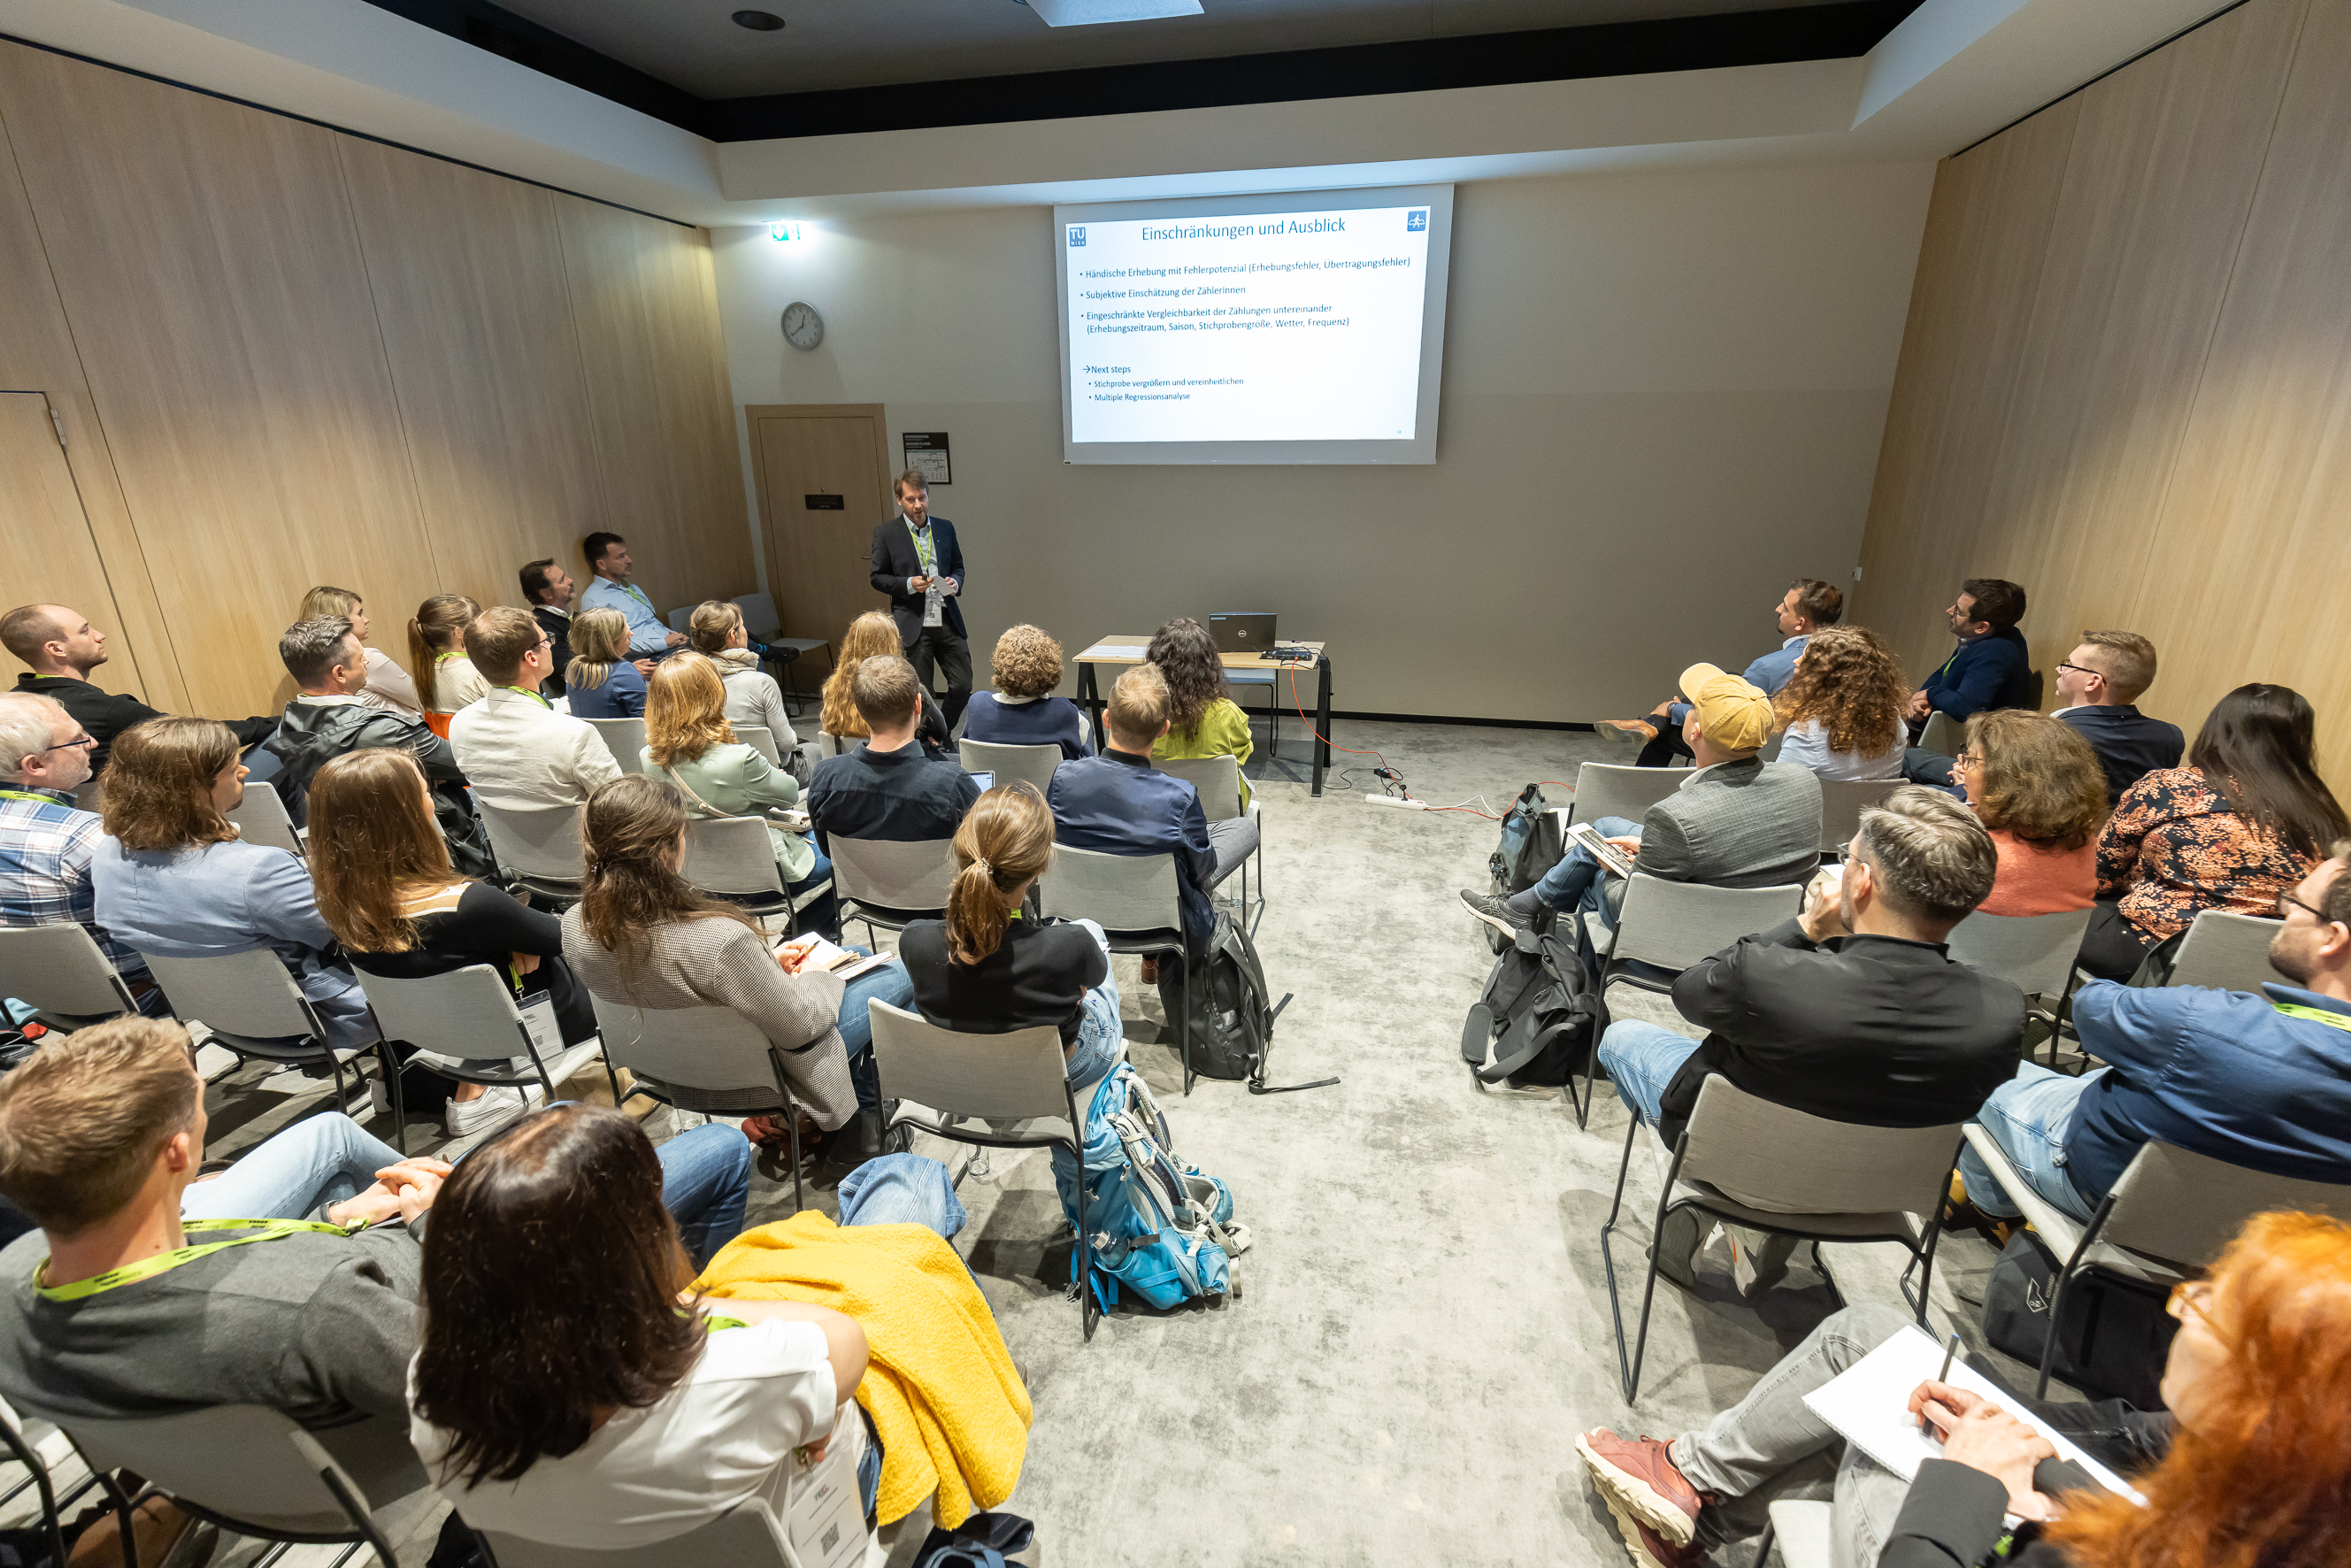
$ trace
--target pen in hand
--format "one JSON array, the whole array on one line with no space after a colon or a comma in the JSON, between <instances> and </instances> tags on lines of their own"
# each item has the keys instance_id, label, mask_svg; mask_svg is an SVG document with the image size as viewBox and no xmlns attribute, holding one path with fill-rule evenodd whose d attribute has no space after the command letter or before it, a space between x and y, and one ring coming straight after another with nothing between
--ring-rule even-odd
<instances>
[{"instance_id":1,"label":"pen in hand","mask_svg":"<svg viewBox=\"0 0 2351 1568\"><path fill-rule=\"evenodd\" d=\"M1950 1366L1960 1344L1960 1335L1954 1332L1947 1343L1943 1359L1935 1381L1938 1384L1946 1383ZM1919 1418L1919 1428L1922 1433L1931 1432L1931 1426L1922 1404Z\"/></svg>"}]
</instances>

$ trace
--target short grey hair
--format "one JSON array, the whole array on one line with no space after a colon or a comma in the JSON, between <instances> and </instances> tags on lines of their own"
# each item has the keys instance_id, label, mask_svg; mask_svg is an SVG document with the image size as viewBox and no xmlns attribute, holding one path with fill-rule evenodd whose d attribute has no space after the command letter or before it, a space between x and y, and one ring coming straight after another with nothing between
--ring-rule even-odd
<instances>
[{"instance_id":1,"label":"short grey hair","mask_svg":"<svg viewBox=\"0 0 2351 1568\"><path fill-rule=\"evenodd\" d=\"M1970 807L1944 792L1913 784L1895 789L1879 805L1863 810L1855 850L1869 862L1888 904L1917 917L1956 922L1973 911L1991 892L1998 872L1998 851Z\"/></svg>"},{"instance_id":2,"label":"short grey hair","mask_svg":"<svg viewBox=\"0 0 2351 1568\"><path fill-rule=\"evenodd\" d=\"M287 629L279 641L278 649L282 660L298 685L307 688L319 684L339 661L345 640L352 636L353 625L349 616L336 615L301 621Z\"/></svg>"},{"instance_id":3,"label":"short grey hair","mask_svg":"<svg viewBox=\"0 0 2351 1568\"><path fill-rule=\"evenodd\" d=\"M48 749L56 719L70 716L56 699L33 693L0 693L0 779L20 781L23 776L21 765L24 758Z\"/></svg>"}]
</instances>

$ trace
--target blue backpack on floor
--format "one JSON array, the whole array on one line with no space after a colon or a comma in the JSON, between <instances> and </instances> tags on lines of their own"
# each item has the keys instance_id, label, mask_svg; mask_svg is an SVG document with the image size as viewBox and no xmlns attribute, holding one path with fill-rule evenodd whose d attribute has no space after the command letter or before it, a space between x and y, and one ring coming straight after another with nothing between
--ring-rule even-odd
<instances>
[{"instance_id":1,"label":"blue backpack on floor","mask_svg":"<svg viewBox=\"0 0 2351 1568\"><path fill-rule=\"evenodd\" d=\"M1122 1285L1161 1310L1203 1296L1238 1293L1230 1261L1251 1244L1247 1228L1232 1223L1233 1201L1226 1184L1180 1159L1151 1092L1131 1065L1122 1062L1096 1087L1088 1113L1081 1184L1057 1160L1057 1183L1064 1209L1073 1225L1083 1225L1092 1247L1092 1287L1104 1311L1117 1301ZM1081 1254L1073 1249L1071 1265L1074 1277ZM1081 1186L1084 1217L1077 1211Z\"/></svg>"}]
</instances>

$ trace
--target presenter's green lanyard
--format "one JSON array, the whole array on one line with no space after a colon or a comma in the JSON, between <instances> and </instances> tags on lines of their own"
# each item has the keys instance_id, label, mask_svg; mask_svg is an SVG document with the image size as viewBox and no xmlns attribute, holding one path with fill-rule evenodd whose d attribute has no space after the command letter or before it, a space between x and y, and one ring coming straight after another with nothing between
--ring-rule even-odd
<instances>
[{"instance_id":1,"label":"presenter's green lanyard","mask_svg":"<svg viewBox=\"0 0 2351 1568\"><path fill-rule=\"evenodd\" d=\"M2276 1011L2285 1016L2321 1023L2351 1033L2351 1016L2299 1004L2283 1003L2272 1001L2272 1005Z\"/></svg>"},{"instance_id":2,"label":"presenter's green lanyard","mask_svg":"<svg viewBox=\"0 0 2351 1568\"><path fill-rule=\"evenodd\" d=\"M925 577L935 576L936 571L935 549L930 528L926 526L918 529L909 523L909 528Z\"/></svg>"},{"instance_id":3,"label":"presenter's green lanyard","mask_svg":"<svg viewBox=\"0 0 2351 1568\"><path fill-rule=\"evenodd\" d=\"M272 1241L304 1231L349 1236L369 1228L366 1220L349 1227L321 1222L275 1219L220 1218L183 1222L183 1233L251 1228L256 1233L220 1241L183 1246L67 1285L51 1287L44 1283L49 1260L44 1259L34 1275L37 1294L48 1301L66 1302L78 1301L123 1285L153 1278L194 1260L234 1248Z\"/></svg>"}]
</instances>

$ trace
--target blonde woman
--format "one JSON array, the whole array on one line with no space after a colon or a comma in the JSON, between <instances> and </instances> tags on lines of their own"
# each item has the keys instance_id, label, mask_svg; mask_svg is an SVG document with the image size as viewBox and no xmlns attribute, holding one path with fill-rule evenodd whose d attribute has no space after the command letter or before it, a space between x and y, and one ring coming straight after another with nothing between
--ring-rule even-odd
<instances>
[{"instance_id":1,"label":"blonde woman","mask_svg":"<svg viewBox=\"0 0 2351 1568\"><path fill-rule=\"evenodd\" d=\"M965 712L963 736L967 739L1003 745L1058 745L1066 760L1092 755L1083 714L1069 700L1052 695L1063 674L1063 653L1060 643L1037 626L1023 624L1008 629L998 640L991 661L996 691L976 694Z\"/></svg>"},{"instance_id":2,"label":"blonde woman","mask_svg":"<svg viewBox=\"0 0 2351 1568\"><path fill-rule=\"evenodd\" d=\"M697 606L689 622L689 647L708 658L718 671L726 693L726 716L732 724L765 727L771 732L779 756L788 760L799 741L786 712L781 690L775 679L760 668L760 657L751 645L740 608L730 601L711 600Z\"/></svg>"},{"instance_id":3,"label":"blonde woman","mask_svg":"<svg viewBox=\"0 0 2351 1568\"><path fill-rule=\"evenodd\" d=\"M424 601L409 624L409 642L424 720L434 733L446 739L450 716L486 695L489 685L464 653L464 628L481 612L478 602L462 594L442 594Z\"/></svg>"},{"instance_id":4,"label":"blonde woman","mask_svg":"<svg viewBox=\"0 0 2351 1568\"><path fill-rule=\"evenodd\" d=\"M844 634L839 657L822 689L822 732L844 739L863 739L870 734L851 696L851 684L860 664L869 658L904 656L898 631L891 613L876 611L858 616ZM921 693L922 717L916 738L931 752L942 751L951 746L951 733L942 710L928 689Z\"/></svg>"},{"instance_id":5,"label":"blonde woman","mask_svg":"<svg viewBox=\"0 0 2351 1568\"><path fill-rule=\"evenodd\" d=\"M627 656L630 632L626 618L615 609L584 611L572 620L569 639L573 655L564 674L572 716L588 719L641 717L645 714L647 685L645 676Z\"/></svg>"},{"instance_id":6,"label":"blonde woman","mask_svg":"<svg viewBox=\"0 0 2351 1568\"><path fill-rule=\"evenodd\" d=\"M421 716L424 704L415 684L407 672L389 655L371 646L363 646L366 662L366 685L355 695L367 706ZM323 585L313 588L304 596L297 620L305 621L340 616L351 621L352 633L365 645L371 631L362 597L353 591Z\"/></svg>"}]
</instances>

